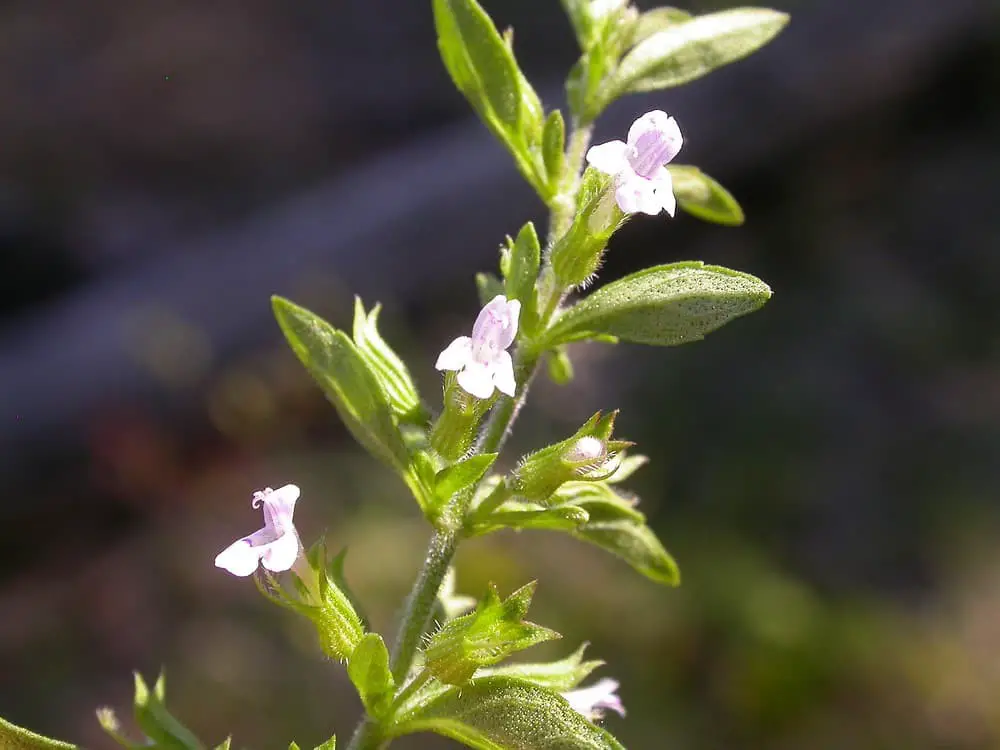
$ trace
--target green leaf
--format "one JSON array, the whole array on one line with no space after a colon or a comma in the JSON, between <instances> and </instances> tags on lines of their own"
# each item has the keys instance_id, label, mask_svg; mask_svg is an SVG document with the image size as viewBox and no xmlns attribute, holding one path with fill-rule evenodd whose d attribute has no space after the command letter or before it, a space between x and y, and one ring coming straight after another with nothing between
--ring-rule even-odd
<instances>
[{"instance_id":1,"label":"green leaf","mask_svg":"<svg viewBox=\"0 0 1000 750\"><path fill-rule=\"evenodd\" d=\"M563 117L559 110L553 110L546 119L543 132L542 147L543 159L549 179L550 185L553 193L557 192L558 182L562 177L565 159L564 149L565 133L565 125Z\"/></svg>"},{"instance_id":2,"label":"green leaf","mask_svg":"<svg viewBox=\"0 0 1000 750\"><path fill-rule=\"evenodd\" d=\"M592 0L560 0L565 12L569 18L581 47L585 49L589 45L593 32L593 21L589 6Z\"/></svg>"},{"instance_id":3,"label":"green leaf","mask_svg":"<svg viewBox=\"0 0 1000 750\"><path fill-rule=\"evenodd\" d=\"M482 7L473 0L434 0L433 8L439 48L444 64L457 88L465 95L484 118L496 119L497 123L514 132L520 131L521 105L517 64L509 48Z\"/></svg>"},{"instance_id":4,"label":"green leaf","mask_svg":"<svg viewBox=\"0 0 1000 750\"><path fill-rule=\"evenodd\" d=\"M430 637L425 652L425 669L440 681L449 684L460 684L468 681L479 667L495 664L511 654L542 642L560 637L558 633L524 620L536 584L531 583L517 590L502 602L493 585L473 613L456 618L445 624Z\"/></svg>"},{"instance_id":5,"label":"green leaf","mask_svg":"<svg viewBox=\"0 0 1000 750\"><path fill-rule=\"evenodd\" d=\"M634 21L630 30L629 46L633 46L643 41L654 34L684 22L691 20L693 16L689 13L680 9L671 7L658 7L643 13Z\"/></svg>"},{"instance_id":6,"label":"green leaf","mask_svg":"<svg viewBox=\"0 0 1000 750\"><path fill-rule=\"evenodd\" d=\"M336 750L336 737L334 736L317 746L314 750Z\"/></svg>"},{"instance_id":7,"label":"green leaf","mask_svg":"<svg viewBox=\"0 0 1000 750\"><path fill-rule=\"evenodd\" d=\"M605 333L635 343L670 346L696 341L730 321L760 308L771 297L771 290L765 283L751 275L716 266L707 266L698 260L646 268L602 287L566 311L544 335L544 344L549 346Z\"/></svg>"},{"instance_id":8,"label":"green leaf","mask_svg":"<svg viewBox=\"0 0 1000 750\"><path fill-rule=\"evenodd\" d=\"M438 472L435 482L435 495L439 502L445 502L459 492L467 489L477 483L490 468L499 454L493 453L475 455L455 463Z\"/></svg>"},{"instance_id":9,"label":"green leaf","mask_svg":"<svg viewBox=\"0 0 1000 750\"><path fill-rule=\"evenodd\" d=\"M0 718L0 747L4 750L76 750L76 745L48 738L12 724Z\"/></svg>"},{"instance_id":10,"label":"green leaf","mask_svg":"<svg viewBox=\"0 0 1000 750\"><path fill-rule=\"evenodd\" d=\"M696 167L670 164L668 168L672 177L674 193L681 208L690 214L706 221L732 226L741 225L744 221L744 213L735 198L719 183Z\"/></svg>"},{"instance_id":11,"label":"green leaf","mask_svg":"<svg viewBox=\"0 0 1000 750\"><path fill-rule=\"evenodd\" d=\"M457 88L464 94L484 123L512 154L518 169L546 202L550 199L550 190L537 149L542 130L544 114L538 97L518 67L509 42L500 35L492 21L476 0L434 0L433 7L439 48L443 62Z\"/></svg>"},{"instance_id":12,"label":"green leaf","mask_svg":"<svg viewBox=\"0 0 1000 750\"><path fill-rule=\"evenodd\" d=\"M292 741L291 743L290 741L289 749L287 750L300 750L300 748L296 742Z\"/></svg>"},{"instance_id":13,"label":"green leaf","mask_svg":"<svg viewBox=\"0 0 1000 750\"><path fill-rule=\"evenodd\" d=\"M745 57L774 38L788 22L788 14L764 8L739 8L696 17L684 22L668 26L639 42L623 59L605 89L603 99L605 104L623 94L656 90L680 85L699 78L717 68Z\"/></svg>"},{"instance_id":14,"label":"green leaf","mask_svg":"<svg viewBox=\"0 0 1000 750\"><path fill-rule=\"evenodd\" d=\"M508 299L515 299L521 302L521 329L530 333L536 329L538 321L536 287L540 264L540 244L533 223L529 222L523 226L514 242L508 242L509 252L509 266L506 276L505 294Z\"/></svg>"},{"instance_id":15,"label":"green leaf","mask_svg":"<svg viewBox=\"0 0 1000 750\"><path fill-rule=\"evenodd\" d=\"M573 366L565 347L557 347L550 351L546 360L547 372L551 380L558 385L565 385L572 381L574 374Z\"/></svg>"},{"instance_id":16,"label":"green leaf","mask_svg":"<svg viewBox=\"0 0 1000 750\"><path fill-rule=\"evenodd\" d=\"M591 514L591 521L570 532L578 538L595 545L621 558L639 572L654 581L673 586L680 585L680 574L677 565L651 529L646 525L627 518L622 518L611 520L595 520L590 506L585 506Z\"/></svg>"},{"instance_id":17,"label":"green leaf","mask_svg":"<svg viewBox=\"0 0 1000 750\"><path fill-rule=\"evenodd\" d=\"M231 737L227 737L223 742L216 746L215 750L230 750L231 744Z\"/></svg>"},{"instance_id":18,"label":"green leaf","mask_svg":"<svg viewBox=\"0 0 1000 750\"><path fill-rule=\"evenodd\" d=\"M319 317L285 299L275 296L272 300L275 316L290 346L333 404L347 427L357 440L373 454L405 476L410 474L408 453L403 439L380 385L351 339Z\"/></svg>"},{"instance_id":19,"label":"green leaf","mask_svg":"<svg viewBox=\"0 0 1000 750\"><path fill-rule=\"evenodd\" d=\"M472 680L467 684L449 689L416 710L400 718L400 722L390 730L390 737L425 731L435 732L481 750L625 750L611 734L591 723L571 708L566 700L557 693L526 681L504 676L495 676Z\"/></svg>"},{"instance_id":20,"label":"green leaf","mask_svg":"<svg viewBox=\"0 0 1000 750\"><path fill-rule=\"evenodd\" d=\"M484 306L496 296L505 294L505 289L504 282L491 273L476 273L475 280L480 305Z\"/></svg>"},{"instance_id":21,"label":"green leaf","mask_svg":"<svg viewBox=\"0 0 1000 750\"><path fill-rule=\"evenodd\" d=\"M583 508L573 505L566 505L549 508L541 508L532 504L509 503L481 519L476 519L470 523L468 532L471 537L505 529L533 529L571 531L577 528L589 520L589 515ZM522 505L524 509L511 509Z\"/></svg>"},{"instance_id":22,"label":"green leaf","mask_svg":"<svg viewBox=\"0 0 1000 750\"><path fill-rule=\"evenodd\" d=\"M428 417L427 411L423 407L409 371L403 362L382 338L377 327L378 316L381 308L378 304L367 314L360 297L355 297L355 309L353 327L353 337L356 347L378 382L394 415L402 421L418 424L425 423Z\"/></svg>"},{"instance_id":23,"label":"green leaf","mask_svg":"<svg viewBox=\"0 0 1000 750\"><path fill-rule=\"evenodd\" d=\"M358 644L348 660L348 675L355 686L368 713L376 719L382 719L390 708L395 688L395 682L389 667L389 654L381 636L375 633L368 633Z\"/></svg>"},{"instance_id":24,"label":"green leaf","mask_svg":"<svg viewBox=\"0 0 1000 750\"><path fill-rule=\"evenodd\" d=\"M510 677L525 681L541 687L561 692L575 688L596 669L605 663L601 660L583 660L583 655L588 644L584 643L572 654L561 660L545 663L524 663L481 669L476 674L476 680L486 677Z\"/></svg>"},{"instance_id":25,"label":"green leaf","mask_svg":"<svg viewBox=\"0 0 1000 750\"><path fill-rule=\"evenodd\" d=\"M328 573L334 585L346 598L360 621L362 631L368 628L369 619L364 611L360 601L351 588L346 578L345 565L348 548L344 547L332 558L327 566ZM325 549L317 553L319 559L325 558L326 554Z\"/></svg>"},{"instance_id":26,"label":"green leaf","mask_svg":"<svg viewBox=\"0 0 1000 750\"><path fill-rule=\"evenodd\" d=\"M553 502L566 504L586 511L588 515L588 522L619 520L628 520L640 524L645 523L645 515L636 509L636 501L622 496L605 481L590 483L582 482L567 482L557 492Z\"/></svg>"},{"instance_id":27,"label":"green leaf","mask_svg":"<svg viewBox=\"0 0 1000 750\"><path fill-rule=\"evenodd\" d=\"M134 675L135 684L134 701L134 714L136 722L148 738L161 750L200 750L204 747L194 735L167 711L165 704L165 680L161 673L151 692L137 671Z\"/></svg>"},{"instance_id":28,"label":"green leaf","mask_svg":"<svg viewBox=\"0 0 1000 750\"><path fill-rule=\"evenodd\" d=\"M607 482L613 484L622 482L630 478L638 469L647 464L649 460L647 456L638 454L632 454L623 458L618 468L612 476L608 478Z\"/></svg>"}]
</instances>

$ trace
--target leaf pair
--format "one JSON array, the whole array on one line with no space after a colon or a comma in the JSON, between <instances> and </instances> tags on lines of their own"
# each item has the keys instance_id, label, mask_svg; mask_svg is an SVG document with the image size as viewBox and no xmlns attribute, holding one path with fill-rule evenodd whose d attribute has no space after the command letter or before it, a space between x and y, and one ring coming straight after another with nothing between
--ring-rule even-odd
<instances>
[{"instance_id":1,"label":"leaf pair","mask_svg":"<svg viewBox=\"0 0 1000 750\"><path fill-rule=\"evenodd\" d=\"M276 295L271 299L275 316L291 348L322 389L355 439L371 453L395 470L406 483L423 509L430 504L429 490L421 481L400 427L400 421L420 420L424 413L406 366L379 336L376 326L378 305L367 315L359 300L356 304L355 341L312 312Z\"/></svg>"}]
</instances>

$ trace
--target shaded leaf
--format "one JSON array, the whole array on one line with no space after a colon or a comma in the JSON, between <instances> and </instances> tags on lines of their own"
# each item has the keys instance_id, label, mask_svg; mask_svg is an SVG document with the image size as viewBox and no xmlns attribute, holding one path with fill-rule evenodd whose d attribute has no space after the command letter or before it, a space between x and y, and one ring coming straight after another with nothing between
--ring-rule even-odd
<instances>
[{"instance_id":1,"label":"shaded leaf","mask_svg":"<svg viewBox=\"0 0 1000 750\"><path fill-rule=\"evenodd\" d=\"M591 723L569 706L568 702L557 693L526 681L504 676L494 676L474 680L464 685L447 690L416 710L401 717L400 723L391 729L391 736L427 731L435 732L482 750L625 750L611 734Z\"/></svg>"},{"instance_id":2,"label":"shaded leaf","mask_svg":"<svg viewBox=\"0 0 1000 750\"><path fill-rule=\"evenodd\" d=\"M475 455L455 463L438 472L435 479L435 494L440 502L445 502L458 492L466 489L477 483L490 468L499 454L493 453Z\"/></svg>"},{"instance_id":3,"label":"shaded leaf","mask_svg":"<svg viewBox=\"0 0 1000 750\"><path fill-rule=\"evenodd\" d=\"M497 676L511 677L531 683L541 687L561 692L575 688L596 669L605 663L601 660L583 660L583 655L588 644L584 643L572 654L559 661L543 663L522 663L482 669L476 672L476 680L486 677Z\"/></svg>"},{"instance_id":4,"label":"shaded leaf","mask_svg":"<svg viewBox=\"0 0 1000 750\"><path fill-rule=\"evenodd\" d=\"M134 675L135 686L134 693L134 714L136 722L148 738L161 750L201 750L203 746L194 734L169 713L165 705L165 679L161 673L151 692L137 671Z\"/></svg>"},{"instance_id":5,"label":"shaded leaf","mask_svg":"<svg viewBox=\"0 0 1000 750\"><path fill-rule=\"evenodd\" d=\"M670 164L668 168L672 177L674 193L681 208L688 213L703 220L730 226L741 225L744 221L744 213L737 201L722 185L696 167Z\"/></svg>"},{"instance_id":6,"label":"shaded leaf","mask_svg":"<svg viewBox=\"0 0 1000 750\"><path fill-rule=\"evenodd\" d=\"M355 686L368 713L378 719L383 718L390 707L395 687L395 682L389 667L389 654L381 636L376 633L368 633L360 641L348 660L348 675Z\"/></svg>"}]
</instances>

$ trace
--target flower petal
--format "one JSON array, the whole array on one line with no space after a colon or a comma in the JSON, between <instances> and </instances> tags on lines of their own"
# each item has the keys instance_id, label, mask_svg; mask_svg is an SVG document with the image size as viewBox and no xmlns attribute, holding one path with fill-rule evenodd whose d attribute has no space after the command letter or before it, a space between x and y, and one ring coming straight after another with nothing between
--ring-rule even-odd
<instances>
[{"instance_id":1,"label":"flower petal","mask_svg":"<svg viewBox=\"0 0 1000 750\"><path fill-rule=\"evenodd\" d=\"M258 499L263 507L266 528L271 529L276 537L290 530L294 531L293 518L295 504L300 495L300 488L292 483L275 490L270 490L255 494L255 503Z\"/></svg>"},{"instance_id":2,"label":"flower petal","mask_svg":"<svg viewBox=\"0 0 1000 750\"><path fill-rule=\"evenodd\" d=\"M457 375L457 382L467 393L481 399L488 399L494 392L493 374L493 368L488 365L473 361L468 363Z\"/></svg>"},{"instance_id":3,"label":"flower petal","mask_svg":"<svg viewBox=\"0 0 1000 750\"><path fill-rule=\"evenodd\" d=\"M664 210L672 217L675 215L676 207L676 198L673 190L672 177L668 169L662 166L652 180L655 193L658 201Z\"/></svg>"},{"instance_id":4,"label":"flower petal","mask_svg":"<svg viewBox=\"0 0 1000 750\"><path fill-rule=\"evenodd\" d=\"M257 569L260 557L260 548L254 548L247 539L240 539L235 542L218 554L215 560L215 565L226 570L234 575L243 577L251 575Z\"/></svg>"},{"instance_id":5,"label":"flower petal","mask_svg":"<svg viewBox=\"0 0 1000 750\"><path fill-rule=\"evenodd\" d=\"M631 214L639 212L655 215L660 212L662 205L655 192L655 184L651 181L632 173L620 177L615 192L615 197L619 207L624 213Z\"/></svg>"},{"instance_id":6,"label":"flower petal","mask_svg":"<svg viewBox=\"0 0 1000 750\"><path fill-rule=\"evenodd\" d=\"M628 148L627 144L619 140L613 140L606 143L594 146L589 149L586 155L587 162L597 170L606 174L616 174L629 165L626 156Z\"/></svg>"},{"instance_id":7,"label":"flower petal","mask_svg":"<svg viewBox=\"0 0 1000 750\"><path fill-rule=\"evenodd\" d=\"M263 566L273 572L280 572L288 570L292 567L300 552L300 543L297 535L294 529L284 534L274 541L257 549Z\"/></svg>"},{"instance_id":8,"label":"flower petal","mask_svg":"<svg viewBox=\"0 0 1000 750\"><path fill-rule=\"evenodd\" d=\"M500 351L494 363L494 370L492 380L494 386L503 393L511 397L515 397L516 387L516 383L511 355L506 351Z\"/></svg>"},{"instance_id":9,"label":"flower petal","mask_svg":"<svg viewBox=\"0 0 1000 750\"><path fill-rule=\"evenodd\" d=\"M574 710L591 720L602 718L605 710L612 710L624 717L626 712L620 697L616 694L619 684L616 680L609 678L603 678L589 687L563 692L563 696Z\"/></svg>"},{"instance_id":10,"label":"flower petal","mask_svg":"<svg viewBox=\"0 0 1000 750\"><path fill-rule=\"evenodd\" d=\"M496 295L480 312L474 324L472 334L472 357L481 358L484 353L491 359L494 352L509 347L516 335L520 309L520 302L516 300L508 300L504 295Z\"/></svg>"},{"instance_id":11,"label":"flower petal","mask_svg":"<svg viewBox=\"0 0 1000 750\"><path fill-rule=\"evenodd\" d=\"M471 357L472 338L465 336L461 336L452 341L445 350L441 352L434 367L439 370L447 370L451 371L460 370L470 361Z\"/></svg>"},{"instance_id":12,"label":"flower petal","mask_svg":"<svg viewBox=\"0 0 1000 750\"><path fill-rule=\"evenodd\" d=\"M628 158L633 169L642 176L652 179L657 168L661 167L675 158L683 143L682 135L675 119L660 110L654 110L637 119L630 128L628 136Z\"/></svg>"}]
</instances>

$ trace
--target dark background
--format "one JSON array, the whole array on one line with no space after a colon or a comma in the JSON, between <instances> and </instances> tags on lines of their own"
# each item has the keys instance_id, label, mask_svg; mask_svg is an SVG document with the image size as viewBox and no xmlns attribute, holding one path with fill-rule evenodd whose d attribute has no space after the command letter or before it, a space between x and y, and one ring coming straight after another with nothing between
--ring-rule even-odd
<instances>
[{"instance_id":1,"label":"dark background","mask_svg":"<svg viewBox=\"0 0 1000 750\"><path fill-rule=\"evenodd\" d=\"M307 542L326 530L332 546L350 545L347 574L384 631L420 562L428 532L400 485L354 445L284 344L270 314L268 295L280 292L347 327L353 293L384 304L382 331L408 361L428 400L437 403L436 352L468 326L476 309L473 273L494 266L497 243L542 208L451 86L436 56L429 2L231 0L145 3L98 0L77 4L21 1L0 6L0 280L0 716L92 748L109 747L92 714L102 704L127 715L133 668L151 678L164 665L172 708L209 743L232 733L239 747L312 746L335 732L346 741L360 708L339 666L321 661L308 628L211 564L218 549L260 525L248 502L252 489L294 481L304 489L297 524ZM563 632L566 640L533 656L559 656L585 639L621 683L630 716L607 724L632 748L1000 748L1000 334L1000 191L1000 17L990 0L784 0L793 23L757 55L686 87L618 102L599 125L599 140L620 136L639 113L661 107L678 118L687 140L679 161L700 165L736 193L749 217L740 230L709 226L688 217L635 220L614 239L604 279L655 263L696 258L757 274L776 291L766 309L691 346L674 349L586 346L572 351L579 377L565 389L540 382L511 447L526 451L571 431L594 410L622 407L619 429L654 460L631 484L686 577L680 590L660 589L599 552L551 534L500 535L468 544L460 556L460 588L478 594L490 579L506 590L538 577L534 619ZM515 25L518 58L549 106L561 103L560 79L574 59L574 42L556 0L487 1L499 24Z\"/></svg>"}]
</instances>

